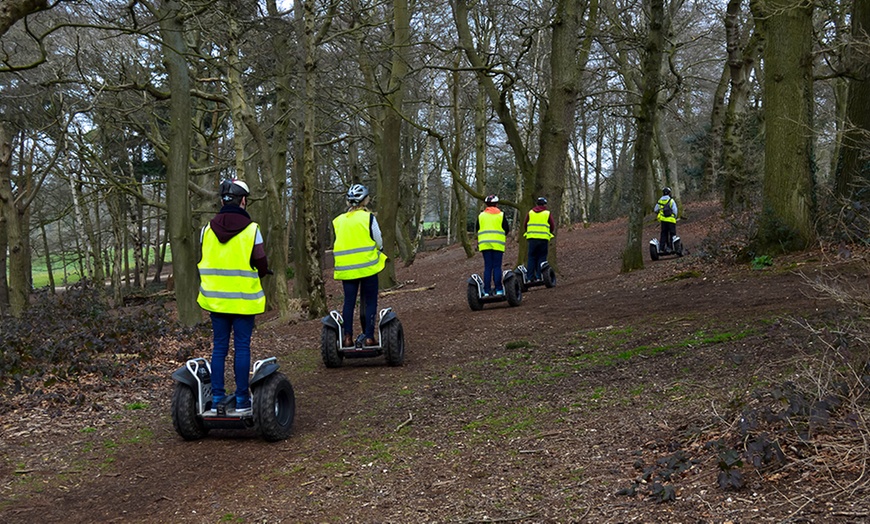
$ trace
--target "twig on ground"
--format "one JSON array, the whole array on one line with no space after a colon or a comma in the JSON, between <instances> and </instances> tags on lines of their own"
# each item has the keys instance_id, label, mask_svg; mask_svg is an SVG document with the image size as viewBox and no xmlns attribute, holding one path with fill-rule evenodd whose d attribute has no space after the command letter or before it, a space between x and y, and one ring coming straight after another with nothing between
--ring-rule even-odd
<instances>
[{"instance_id":1,"label":"twig on ground","mask_svg":"<svg viewBox=\"0 0 870 524\"><path fill-rule=\"evenodd\" d=\"M482 519L473 519L462 521L463 524L467 524L484 523L489 524L493 523L510 522L516 522L532 518L537 516L540 512L534 512L528 514L522 515L515 517L499 518L493 519L486 518Z\"/></svg>"},{"instance_id":2,"label":"twig on ground","mask_svg":"<svg viewBox=\"0 0 870 524\"><path fill-rule=\"evenodd\" d=\"M403 422L396 427L395 431L397 432L403 428L405 426L412 422L413 418L412 414L410 411L408 419Z\"/></svg>"},{"instance_id":3,"label":"twig on ground","mask_svg":"<svg viewBox=\"0 0 870 524\"><path fill-rule=\"evenodd\" d=\"M436 284L431 284L433 285L407 289L400 289L405 285L403 284L391 290L387 290L380 293L380 297L401 293L414 292L425 291L435 289Z\"/></svg>"}]
</instances>

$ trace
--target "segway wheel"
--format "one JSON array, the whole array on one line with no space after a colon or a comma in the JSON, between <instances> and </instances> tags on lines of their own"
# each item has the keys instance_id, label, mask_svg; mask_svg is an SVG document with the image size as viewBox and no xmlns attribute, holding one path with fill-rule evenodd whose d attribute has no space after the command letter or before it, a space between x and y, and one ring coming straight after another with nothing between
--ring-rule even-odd
<instances>
[{"instance_id":1,"label":"segway wheel","mask_svg":"<svg viewBox=\"0 0 870 524\"><path fill-rule=\"evenodd\" d=\"M343 357L339 352L338 347L339 343L337 331L327 326L323 326L321 337L321 348L322 360L327 368L336 368L342 366Z\"/></svg>"},{"instance_id":2,"label":"segway wheel","mask_svg":"<svg viewBox=\"0 0 870 524\"><path fill-rule=\"evenodd\" d=\"M519 268L514 270L514 274L517 279L519 279L521 286L522 291L524 292L528 290L528 287L524 281L524 276L522 271Z\"/></svg>"},{"instance_id":3,"label":"segway wheel","mask_svg":"<svg viewBox=\"0 0 870 524\"><path fill-rule=\"evenodd\" d=\"M386 363L390 366L399 366L403 365L405 349L403 328L399 319L395 320L386 325L382 333L383 338L382 343L385 351Z\"/></svg>"},{"instance_id":4,"label":"segway wheel","mask_svg":"<svg viewBox=\"0 0 870 524\"><path fill-rule=\"evenodd\" d=\"M651 260L656 261L659 259L659 255L658 250L655 244L651 243L649 245L649 251L651 259Z\"/></svg>"},{"instance_id":5,"label":"segway wheel","mask_svg":"<svg viewBox=\"0 0 870 524\"><path fill-rule=\"evenodd\" d=\"M276 371L262 380L253 391L253 403L252 408L255 425L260 435L267 441L276 441L283 440L289 437L295 416L295 397L293 388L286 376Z\"/></svg>"},{"instance_id":6,"label":"segway wheel","mask_svg":"<svg viewBox=\"0 0 870 524\"><path fill-rule=\"evenodd\" d=\"M543 272L542 275L545 287L550 289L556 285L556 275L554 269L548 265Z\"/></svg>"},{"instance_id":7,"label":"segway wheel","mask_svg":"<svg viewBox=\"0 0 870 524\"><path fill-rule=\"evenodd\" d=\"M467 288L467 299L470 309L474 311L479 311L483 309L483 303L478 295L477 286L469 284Z\"/></svg>"},{"instance_id":8,"label":"segway wheel","mask_svg":"<svg viewBox=\"0 0 870 524\"><path fill-rule=\"evenodd\" d=\"M677 240L674 244L674 250L675 254L679 257L683 257L683 249L682 245L681 240Z\"/></svg>"},{"instance_id":9,"label":"segway wheel","mask_svg":"<svg viewBox=\"0 0 870 524\"><path fill-rule=\"evenodd\" d=\"M507 299L509 305L513 307L520 305L522 298L522 288L521 279L513 278L506 282L505 283L505 291Z\"/></svg>"},{"instance_id":10,"label":"segway wheel","mask_svg":"<svg viewBox=\"0 0 870 524\"><path fill-rule=\"evenodd\" d=\"M171 412L173 425L177 433L184 439L189 441L202 439L207 435L208 431L201 418L197 416L197 404L194 392L188 385L176 382L171 401Z\"/></svg>"}]
</instances>

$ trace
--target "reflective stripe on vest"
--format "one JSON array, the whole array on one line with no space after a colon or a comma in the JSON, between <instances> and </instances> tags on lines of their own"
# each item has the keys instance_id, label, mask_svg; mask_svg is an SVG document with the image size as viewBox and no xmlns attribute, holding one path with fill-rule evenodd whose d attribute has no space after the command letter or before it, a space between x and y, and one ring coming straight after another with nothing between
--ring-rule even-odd
<instances>
[{"instance_id":1,"label":"reflective stripe on vest","mask_svg":"<svg viewBox=\"0 0 870 524\"><path fill-rule=\"evenodd\" d=\"M497 214L482 212L479 216L478 247L480 251L486 250L505 251L506 235L502 225L504 214L500 210Z\"/></svg>"},{"instance_id":2,"label":"reflective stripe on vest","mask_svg":"<svg viewBox=\"0 0 870 524\"><path fill-rule=\"evenodd\" d=\"M221 243L208 224L204 229L202 237L202 258L198 266L201 282L197 302L204 309L210 312L252 315L264 312L266 303L265 295L256 269L251 266L250 260L259 225L252 221L246 228L225 243Z\"/></svg>"},{"instance_id":3,"label":"reflective stripe on vest","mask_svg":"<svg viewBox=\"0 0 870 524\"><path fill-rule=\"evenodd\" d=\"M339 280L353 280L377 274L385 267L386 256L378 248L376 242L372 239L370 229L371 213L362 209L341 214L332 221L335 234L335 242L333 247L334 265L334 279Z\"/></svg>"},{"instance_id":4,"label":"reflective stripe on vest","mask_svg":"<svg viewBox=\"0 0 870 524\"><path fill-rule=\"evenodd\" d=\"M527 228L524 237L528 239L541 239L550 240L553 236L550 229L549 221L550 211L546 210L539 212L529 211Z\"/></svg>"},{"instance_id":5,"label":"reflective stripe on vest","mask_svg":"<svg viewBox=\"0 0 870 524\"><path fill-rule=\"evenodd\" d=\"M657 220L664 222L671 222L676 223L677 219L676 215L672 213L672 216L668 217L663 216L663 211L666 206L670 207L672 198L668 196L660 199L657 203L659 206L659 210L657 216Z\"/></svg>"}]
</instances>

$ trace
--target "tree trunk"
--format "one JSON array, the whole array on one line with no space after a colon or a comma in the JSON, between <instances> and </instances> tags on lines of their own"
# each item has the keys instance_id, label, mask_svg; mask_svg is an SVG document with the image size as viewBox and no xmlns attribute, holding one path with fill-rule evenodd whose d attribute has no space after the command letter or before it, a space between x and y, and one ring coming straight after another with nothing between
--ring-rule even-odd
<instances>
[{"instance_id":1,"label":"tree trunk","mask_svg":"<svg viewBox=\"0 0 870 524\"><path fill-rule=\"evenodd\" d=\"M0 208L0 275L3 275L0 279L0 316L4 316L8 314L10 309L9 301L8 272L7 256L8 250L7 229L5 214ZM0 142L4 133L0 129ZM2 154L2 143L0 143L0 154ZM0 169L4 169L1 160L0 162Z\"/></svg>"},{"instance_id":2,"label":"tree trunk","mask_svg":"<svg viewBox=\"0 0 870 524\"><path fill-rule=\"evenodd\" d=\"M0 5L0 37L19 20L30 14L49 7L48 0L5 0Z\"/></svg>"},{"instance_id":3,"label":"tree trunk","mask_svg":"<svg viewBox=\"0 0 870 524\"><path fill-rule=\"evenodd\" d=\"M763 194L763 213L758 237L754 244L755 253L790 251L804 249L812 243L815 237L813 226L814 213L813 148L812 116L813 112L813 75L812 4L801 0L771 0L763 4L767 11L764 23L766 43L764 53L765 171Z\"/></svg>"},{"instance_id":4,"label":"tree trunk","mask_svg":"<svg viewBox=\"0 0 870 524\"><path fill-rule=\"evenodd\" d=\"M865 206L870 203L870 160L870 93L870 39L867 34L870 30L870 0L854 0L852 16L852 40L849 50L848 64L851 75L849 81L845 128L843 136L841 154L835 177L836 194L841 197L849 198L857 194L855 190L860 185L863 189L861 199Z\"/></svg>"},{"instance_id":5,"label":"tree trunk","mask_svg":"<svg viewBox=\"0 0 870 524\"><path fill-rule=\"evenodd\" d=\"M742 43L741 32L738 25L741 0L730 0L725 20L726 36L726 46L728 53L728 66L730 81L730 96L727 104L722 133L723 151L723 207L727 210L737 210L748 208L751 204L748 192L751 181L751 174L745 163L744 149L747 139L745 135L746 123L745 109L750 91L750 73L758 58L763 42L762 35L755 30L744 47Z\"/></svg>"},{"instance_id":6,"label":"tree trunk","mask_svg":"<svg viewBox=\"0 0 870 524\"><path fill-rule=\"evenodd\" d=\"M380 146L377 203L378 219L383 237L383 250L388 258L385 269L378 275L381 288L393 287L396 283L395 260L397 254L397 244L396 225L398 217L399 191L402 169L401 142L402 112L406 88L404 84L408 69L408 52L410 41L410 14L408 0L393 0L393 45L391 50L392 58L388 88L387 107L383 114L383 122L382 126L383 138Z\"/></svg>"},{"instance_id":7,"label":"tree trunk","mask_svg":"<svg viewBox=\"0 0 870 524\"><path fill-rule=\"evenodd\" d=\"M0 207L6 223L6 229L8 256L8 286L10 313L15 317L21 317L28 306L29 290L24 249L21 219L12 186L12 150L11 135L8 129L8 124L0 121Z\"/></svg>"},{"instance_id":8,"label":"tree trunk","mask_svg":"<svg viewBox=\"0 0 870 524\"><path fill-rule=\"evenodd\" d=\"M451 114L453 126L453 136L451 154L449 160L451 164L451 171L455 176L463 172L460 165L461 149L462 125L459 106L460 86L460 75L457 68L451 76ZM456 238L462 245L467 258L474 257L474 249L468 235L468 210L463 191L455 182L452 186L453 190L453 197L456 205L452 207L456 234Z\"/></svg>"},{"instance_id":9,"label":"tree trunk","mask_svg":"<svg viewBox=\"0 0 870 524\"><path fill-rule=\"evenodd\" d=\"M302 171L300 189L301 208L296 212L301 213L304 256L308 279L306 284L309 294L308 311L311 318L323 316L327 313L326 295L320 262L320 245L318 229L315 152L315 97L317 88L314 77L316 68L315 52L314 16L312 2L305 1L304 6L304 24L303 43L305 51L304 62L304 97Z\"/></svg>"},{"instance_id":10,"label":"tree trunk","mask_svg":"<svg viewBox=\"0 0 870 524\"><path fill-rule=\"evenodd\" d=\"M645 204L644 199L649 178L653 151L652 143L657 113L658 92L660 87L664 39L663 29L664 13L664 0L650 0L644 4L649 6L649 31L643 59L642 74L643 89L637 115L637 137L635 144L632 181L630 196L629 219L626 248L622 256L622 273L644 268L642 247L643 221L645 213Z\"/></svg>"},{"instance_id":11,"label":"tree trunk","mask_svg":"<svg viewBox=\"0 0 870 524\"><path fill-rule=\"evenodd\" d=\"M201 321L202 315L196 300L199 286L199 276L196 268L197 242L193 233L190 200L188 189L191 137L191 126L192 110L190 96L190 80L188 66L185 57L187 47L182 19L180 15L181 3L177 0L163 0L161 8L160 27L164 63L168 74L169 89L172 94L170 102L170 115L169 148L167 170L167 196L169 237L171 246L176 301L179 320L186 325L193 325Z\"/></svg>"}]
</instances>

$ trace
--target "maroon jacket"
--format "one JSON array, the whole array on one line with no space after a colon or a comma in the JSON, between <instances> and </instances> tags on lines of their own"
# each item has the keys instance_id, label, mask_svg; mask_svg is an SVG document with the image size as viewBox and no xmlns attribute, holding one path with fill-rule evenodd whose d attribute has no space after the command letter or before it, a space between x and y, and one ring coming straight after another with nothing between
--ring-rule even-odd
<instances>
[{"instance_id":1,"label":"maroon jacket","mask_svg":"<svg viewBox=\"0 0 870 524\"><path fill-rule=\"evenodd\" d=\"M245 229L252 221L251 217L243 208L233 205L224 205L217 215L210 220L210 227L218 239L222 243L226 243L236 235ZM256 241L251 254L251 263L252 267L256 268L260 277L267 275L272 273L268 266L267 256L262 238L258 235L258 243Z\"/></svg>"}]
</instances>

